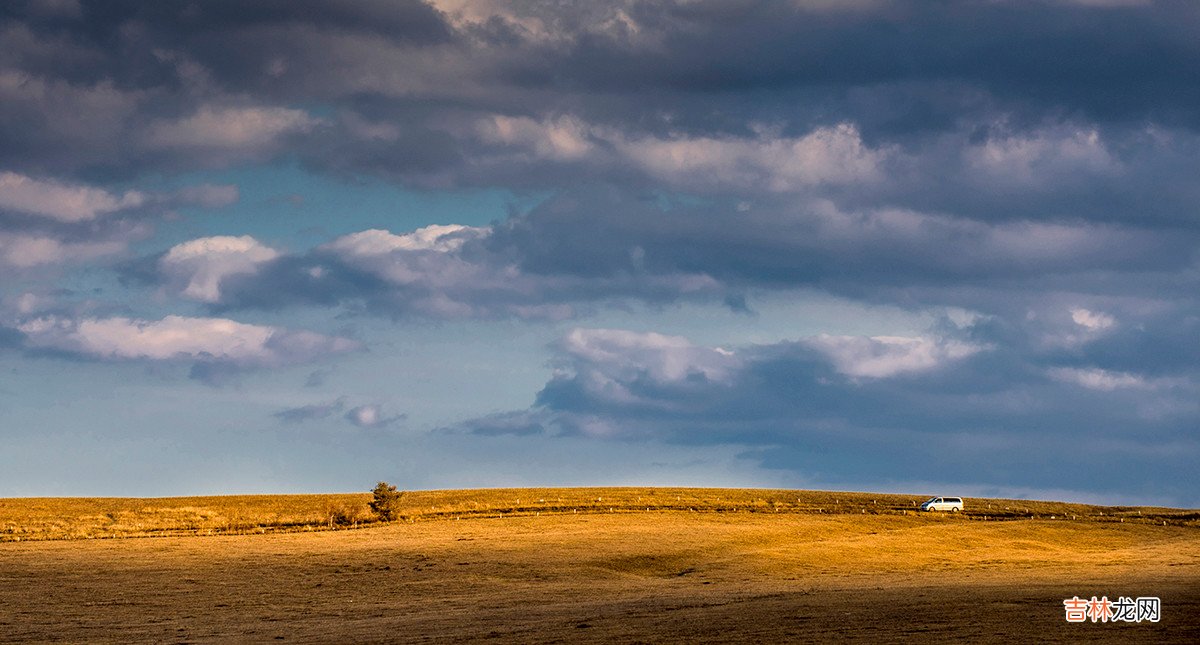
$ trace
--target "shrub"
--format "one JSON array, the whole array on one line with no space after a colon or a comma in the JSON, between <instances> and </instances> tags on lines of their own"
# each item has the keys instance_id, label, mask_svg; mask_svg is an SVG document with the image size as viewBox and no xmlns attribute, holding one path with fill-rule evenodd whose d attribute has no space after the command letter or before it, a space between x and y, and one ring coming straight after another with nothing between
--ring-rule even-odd
<instances>
[{"instance_id":1,"label":"shrub","mask_svg":"<svg viewBox=\"0 0 1200 645\"><path fill-rule=\"evenodd\" d=\"M399 503L403 493L397 491L397 487L381 480L372 491L373 498L369 505L372 512L382 521L391 521L397 518L399 508Z\"/></svg>"},{"instance_id":2,"label":"shrub","mask_svg":"<svg viewBox=\"0 0 1200 645\"><path fill-rule=\"evenodd\" d=\"M343 504L328 504L325 510L326 520L330 528L337 526L349 526L354 524L359 521L359 512L352 508Z\"/></svg>"}]
</instances>

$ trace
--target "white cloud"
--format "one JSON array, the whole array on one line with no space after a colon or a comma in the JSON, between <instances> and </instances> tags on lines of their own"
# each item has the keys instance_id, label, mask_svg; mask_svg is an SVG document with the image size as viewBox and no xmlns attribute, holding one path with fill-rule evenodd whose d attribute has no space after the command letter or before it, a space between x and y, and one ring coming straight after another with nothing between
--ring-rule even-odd
<instances>
[{"instance_id":1,"label":"white cloud","mask_svg":"<svg viewBox=\"0 0 1200 645\"><path fill-rule=\"evenodd\" d=\"M1103 258L1107 260L1113 252L1147 244L1147 237L1140 232L1110 226L1086 224L1061 224L1022 220L993 223L961 219L949 215L896 208L882 208L859 211L842 210L830 200L810 200L806 214L812 223L814 240L820 242L825 249L842 248L849 252L860 253L867 249L878 249L882 254L905 248L914 263L926 263L943 266L958 271L972 272L989 265L1025 271L1037 264L1071 266L1073 261Z\"/></svg>"},{"instance_id":2,"label":"white cloud","mask_svg":"<svg viewBox=\"0 0 1200 645\"><path fill-rule=\"evenodd\" d=\"M713 384L730 386L744 362L740 357L726 350L695 345L683 337L615 329L594 329L576 328L567 333L558 344L562 356L552 382L571 383L587 394L588 398L622 406L628 405L681 412L687 409L686 395L679 400L661 396L661 390L668 389L675 392L700 394ZM592 436L611 436L622 433L621 429L598 419L577 419L577 430Z\"/></svg>"},{"instance_id":3,"label":"white cloud","mask_svg":"<svg viewBox=\"0 0 1200 645\"><path fill-rule=\"evenodd\" d=\"M1113 317L1101 312L1095 312L1082 308L1072 308L1070 312L1072 320L1078 325L1092 331L1100 331L1112 327L1116 322Z\"/></svg>"},{"instance_id":4,"label":"white cloud","mask_svg":"<svg viewBox=\"0 0 1200 645\"><path fill-rule=\"evenodd\" d=\"M627 381L630 374L643 373L660 383L678 383L700 374L708 381L727 382L735 368L741 365L741 360L729 350L694 345L686 338L650 332L639 332L615 329L595 329L575 328L562 339L561 347L570 355L587 363L597 375L605 375L605 380L614 383L618 380Z\"/></svg>"},{"instance_id":5,"label":"white cloud","mask_svg":"<svg viewBox=\"0 0 1200 645\"><path fill-rule=\"evenodd\" d=\"M25 292L14 300L15 310L20 314L27 315L53 305L56 301L52 298L29 292Z\"/></svg>"},{"instance_id":6,"label":"white cloud","mask_svg":"<svg viewBox=\"0 0 1200 645\"><path fill-rule=\"evenodd\" d=\"M78 243L65 242L54 238L40 235L16 235L0 232L0 265L6 265L17 268L29 268L54 264L82 261L122 252L125 248L125 244L117 241Z\"/></svg>"},{"instance_id":7,"label":"white cloud","mask_svg":"<svg viewBox=\"0 0 1200 645\"><path fill-rule=\"evenodd\" d=\"M1047 324L1039 339L1040 344L1046 348L1078 348L1105 336L1117 323L1115 317L1105 313L1080 307L1074 307L1064 311L1056 308L1044 313L1033 311L1027 312L1027 320L1034 320L1044 317Z\"/></svg>"},{"instance_id":8,"label":"white cloud","mask_svg":"<svg viewBox=\"0 0 1200 645\"><path fill-rule=\"evenodd\" d=\"M520 275L513 267L499 269L464 260L458 252L468 240L481 238L490 234L491 229L452 225L432 225L404 234L394 234L384 230L374 229L343 236L319 248L322 252L332 254L350 266L373 274L395 285L429 290L427 297L420 297L419 307L437 315L471 315L471 305L457 301L457 296L478 290L499 289L513 289L512 282Z\"/></svg>"},{"instance_id":9,"label":"white cloud","mask_svg":"<svg viewBox=\"0 0 1200 645\"><path fill-rule=\"evenodd\" d=\"M1046 373L1054 380L1079 386L1088 389L1108 392L1123 389L1151 390L1167 388L1187 388L1191 382L1184 378L1149 378L1133 373L1107 370L1099 368L1050 368Z\"/></svg>"},{"instance_id":10,"label":"white cloud","mask_svg":"<svg viewBox=\"0 0 1200 645\"><path fill-rule=\"evenodd\" d=\"M358 347L357 343L348 339L274 327L241 323L229 319L170 316L154 321L118 317L73 319L50 316L27 321L17 327L31 346L54 349L105 360L190 360L220 362L249 367L273 366L308 361L324 355L349 351Z\"/></svg>"},{"instance_id":11,"label":"white cloud","mask_svg":"<svg viewBox=\"0 0 1200 645\"><path fill-rule=\"evenodd\" d=\"M382 229L372 229L351 234L339 238L322 247L342 255L356 257L365 257L385 255L397 251L427 251L448 252L458 250L469 239L486 236L491 230L484 228L470 227L459 225L430 225L405 234L398 235Z\"/></svg>"},{"instance_id":12,"label":"white cloud","mask_svg":"<svg viewBox=\"0 0 1200 645\"><path fill-rule=\"evenodd\" d=\"M221 297L220 288L222 281L229 276L255 273L261 264L272 260L280 256L277 251L260 243L251 236L215 236L196 239L173 246L159 261L160 269L169 282L181 290L182 296L198 301L212 303L219 302Z\"/></svg>"},{"instance_id":13,"label":"white cloud","mask_svg":"<svg viewBox=\"0 0 1200 645\"><path fill-rule=\"evenodd\" d=\"M881 166L891 151L866 147L855 124L844 123L831 127L818 128L801 137L781 137L762 132L754 138L700 137L617 139L613 142L627 158L658 177L678 183L699 185L714 182L736 186L757 187L776 192L787 192L818 184L838 184L873 181L879 178Z\"/></svg>"},{"instance_id":14,"label":"white cloud","mask_svg":"<svg viewBox=\"0 0 1200 645\"><path fill-rule=\"evenodd\" d=\"M380 405L376 404L368 404L355 407L351 409L346 413L345 418L354 425L365 428L377 428L387 426L403 419L405 415L386 415Z\"/></svg>"},{"instance_id":15,"label":"white cloud","mask_svg":"<svg viewBox=\"0 0 1200 645\"><path fill-rule=\"evenodd\" d=\"M297 132L307 132L321 122L303 110L284 108L250 107L245 108L203 106L192 115L180 119L154 122L145 133L145 143L152 148L174 149L179 148L233 150L249 149L254 150L269 146L281 135Z\"/></svg>"},{"instance_id":16,"label":"white cloud","mask_svg":"<svg viewBox=\"0 0 1200 645\"><path fill-rule=\"evenodd\" d=\"M586 36L616 39L627 45L648 45L659 41L659 31L637 21L633 2L622 0L615 2L577 3L532 3L516 0L431 0L430 4L443 13L451 24L460 29L470 29L486 23L502 21L527 40L542 43L569 43Z\"/></svg>"},{"instance_id":17,"label":"white cloud","mask_svg":"<svg viewBox=\"0 0 1200 645\"><path fill-rule=\"evenodd\" d=\"M36 215L62 222L71 223L87 221L107 213L142 205L146 199L144 194L131 190L119 196L95 187L34 178L11 172L0 172L0 208Z\"/></svg>"},{"instance_id":18,"label":"white cloud","mask_svg":"<svg viewBox=\"0 0 1200 645\"><path fill-rule=\"evenodd\" d=\"M905 373L931 370L948 362L964 358L980 351L982 347L958 341L924 337L866 336L838 336L822 334L818 336L806 339L803 343L825 355L840 373L854 377L883 378Z\"/></svg>"},{"instance_id":19,"label":"white cloud","mask_svg":"<svg viewBox=\"0 0 1200 645\"><path fill-rule=\"evenodd\" d=\"M559 161L593 160L601 163L616 154L622 163L631 164L664 181L685 187L706 188L714 184L779 192L789 192L820 184L840 184L875 181L881 178L881 167L895 152L889 148L872 149L864 143L857 127L850 123L818 128L800 137L785 137L761 128L754 137L695 137L683 135L668 137L632 137L608 127L593 126L573 116L564 115L540 120L524 117L491 116L476 122L477 134L487 143L504 145L522 152L524 156Z\"/></svg>"},{"instance_id":20,"label":"white cloud","mask_svg":"<svg viewBox=\"0 0 1200 645\"><path fill-rule=\"evenodd\" d=\"M1109 371L1097 368L1084 369L1074 368L1054 368L1047 371L1052 378L1061 382L1074 384L1089 389L1108 391L1129 388L1144 388L1148 385L1145 379L1129 373Z\"/></svg>"},{"instance_id":21,"label":"white cloud","mask_svg":"<svg viewBox=\"0 0 1200 645\"><path fill-rule=\"evenodd\" d=\"M559 160L575 160L586 156L593 148L589 126L577 118L566 116L539 121L526 117L510 117L497 115L482 121L478 124L480 134L486 142L528 148L538 157Z\"/></svg>"},{"instance_id":22,"label":"white cloud","mask_svg":"<svg viewBox=\"0 0 1200 645\"><path fill-rule=\"evenodd\" d=\"M966 155L969 165L984 172L993 180L998 179L1022 184L1043 183L1065 175L1083 173L1106 174L1118 171L1121 165L1109 152L1096 129L1065 129L1045 130L1028 135L991 139L984 143L967 148Z\"/></svg>"}]
</instances>

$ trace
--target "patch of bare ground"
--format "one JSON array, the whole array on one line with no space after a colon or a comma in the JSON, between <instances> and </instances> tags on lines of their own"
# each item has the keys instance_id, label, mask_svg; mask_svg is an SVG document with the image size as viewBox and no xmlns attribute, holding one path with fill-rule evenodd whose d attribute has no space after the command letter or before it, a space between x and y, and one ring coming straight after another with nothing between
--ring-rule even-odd
<instances>
[{"instance_id":1,"label":"patch of bare ground","mask_svg":"<svg viewBox=\"0 0 1200 645\"><path fill-rule=\"evenodd\" d=\"M27 541L0 544L0 642L713 642L861 641L982 642L1200 642L1200 527L1131 521L975 521L958 517L889 513L777 512L763 491L744 491L733 501L729 491L666 492L662 489L623 489L643 510L598 512L602 491L540 490L518 504L512 491L447 491L439 521L397 522L358 530L125 540ZM1061 600L1074 596L1159 596L1162 600L1162 621L1136 624L1066 624ZM694 506L710 500L710 510L644 510L648 491ZM506 511L471 509L473 500L510 498ZM514 511L536 500L551 500L566 512ZM757 504L761 511L711 506L744 502ZM589 512L571 512L589 498L594 504Z\"/></svg>"}]
</instances>

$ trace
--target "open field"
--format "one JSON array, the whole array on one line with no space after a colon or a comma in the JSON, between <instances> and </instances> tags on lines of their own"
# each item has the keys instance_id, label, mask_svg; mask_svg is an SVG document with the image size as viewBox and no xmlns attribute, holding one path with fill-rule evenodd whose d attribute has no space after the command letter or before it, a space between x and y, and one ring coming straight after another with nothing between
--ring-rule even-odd
<instances>
[{"instance_id":1,"label":"open field","mask_svg":"<svg viewBox=\"0 0 1200 645\"><path fill-rule=\"evenodd\" d=\"M407 498L411 520L344 530L119 540L25 540L0 544L0 642L461 642L755 642L830 640L1013 641L1200 642L1200 529L1192 512L1141 509L1083 511L1089 507L1022 502L1011 518L1037 513L1038 519L983 521L983 508L966 517L918 515L903 507L912 497L835 493L671 489L526 490L421 492ZM1061 600L1074 596L1160 596L1163 620L1156 624L1066 624ZM206 521L253 520L261 507L290 522L319 500L317 520L327 496L270 498L190 498L195 513L218 511ZM164 500L130 500L126 511L111 511L113 501L95 499L87 521L60 517L57 530L72 531L110 513L155 517L148 509L182 508ZM84 508L86 500L39 500L63 508ZM1 506L7 518L27 500L7 500ZM49 521L44 509L20 517ZM996 500L967 500L975 506L1000 503Z\"/></svg>"},{"instance_id":2,"label":"open field","mask_svg":"<svg viewBox=\"0 0 1200 645\"><path fill-rule=\"evenodd\" d=\"M357 528L374 521L367 507L368 492L318 495L259 495L159 498L26 498L0 499L0 541L262 533ZM406 492L402 502L403 521L556 514L652 512L670 510L718 513L826 514L913 514L926 496L843 492L745 489L648 488L618 488L520 489L484 489ZM1176 526L1200 526L1200 511L1149 507L1112 507L1044 501L967 498L967 509L958 520L1012 520L1047 519L1098 522L1129 522Z\"/></svg>"}]
</instances>

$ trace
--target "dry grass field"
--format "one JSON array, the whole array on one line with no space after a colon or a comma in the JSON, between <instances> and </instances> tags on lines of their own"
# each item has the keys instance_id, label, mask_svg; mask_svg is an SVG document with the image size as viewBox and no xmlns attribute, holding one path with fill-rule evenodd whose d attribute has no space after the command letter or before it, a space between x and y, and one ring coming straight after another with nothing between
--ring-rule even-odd
<instances>
[{"instance_id":1,"label":"dry grass field","mask_svg":"<svg viewBox=\"0 0 1200 645\"><path fill-rule=\"evenodd\" d=\"M335 529L360 528L374 521L367 504L371 497L367 492L317 495L259 495L159 498L28 498L0 499L0 542L54 539L89 539L317 531ZM616 488L518 489L479 489L407 492L402 500L402 521L579 514L678 511L716 513L915 515L925 496L846 492L742 489L652 488ZM1200 511L1149 507L1112 507L1029 500L967 499L967 511L955 519L984 521L1046 519L1100 522L1128 522L1175 526L1200 526Z\"/></svg>"},{"instance_id":2,"label":"dry grass field","mask_svg":"<svg viewBox=\"0 0 1200 645\"><path fill-rule=\"evenodd\" d=\"M0 500L0 526L9 542L0 545L0 642L807 642L825 640L952 642L1200 642L1200 528L1195 511L1098 507L1041 502L967 499L971 512L959 516L917 514L909 496L793 491L673 489L525 489L409 493L403 521L361 524L354 530L328 530L331 508L342 505L365 516L366 495L102 500ZM1163 620L1136 624L1066 624L1061 600L1074 596L1160 596ZM153 535L155 539L51 539Z\"/></svg>"}]
</instances>

